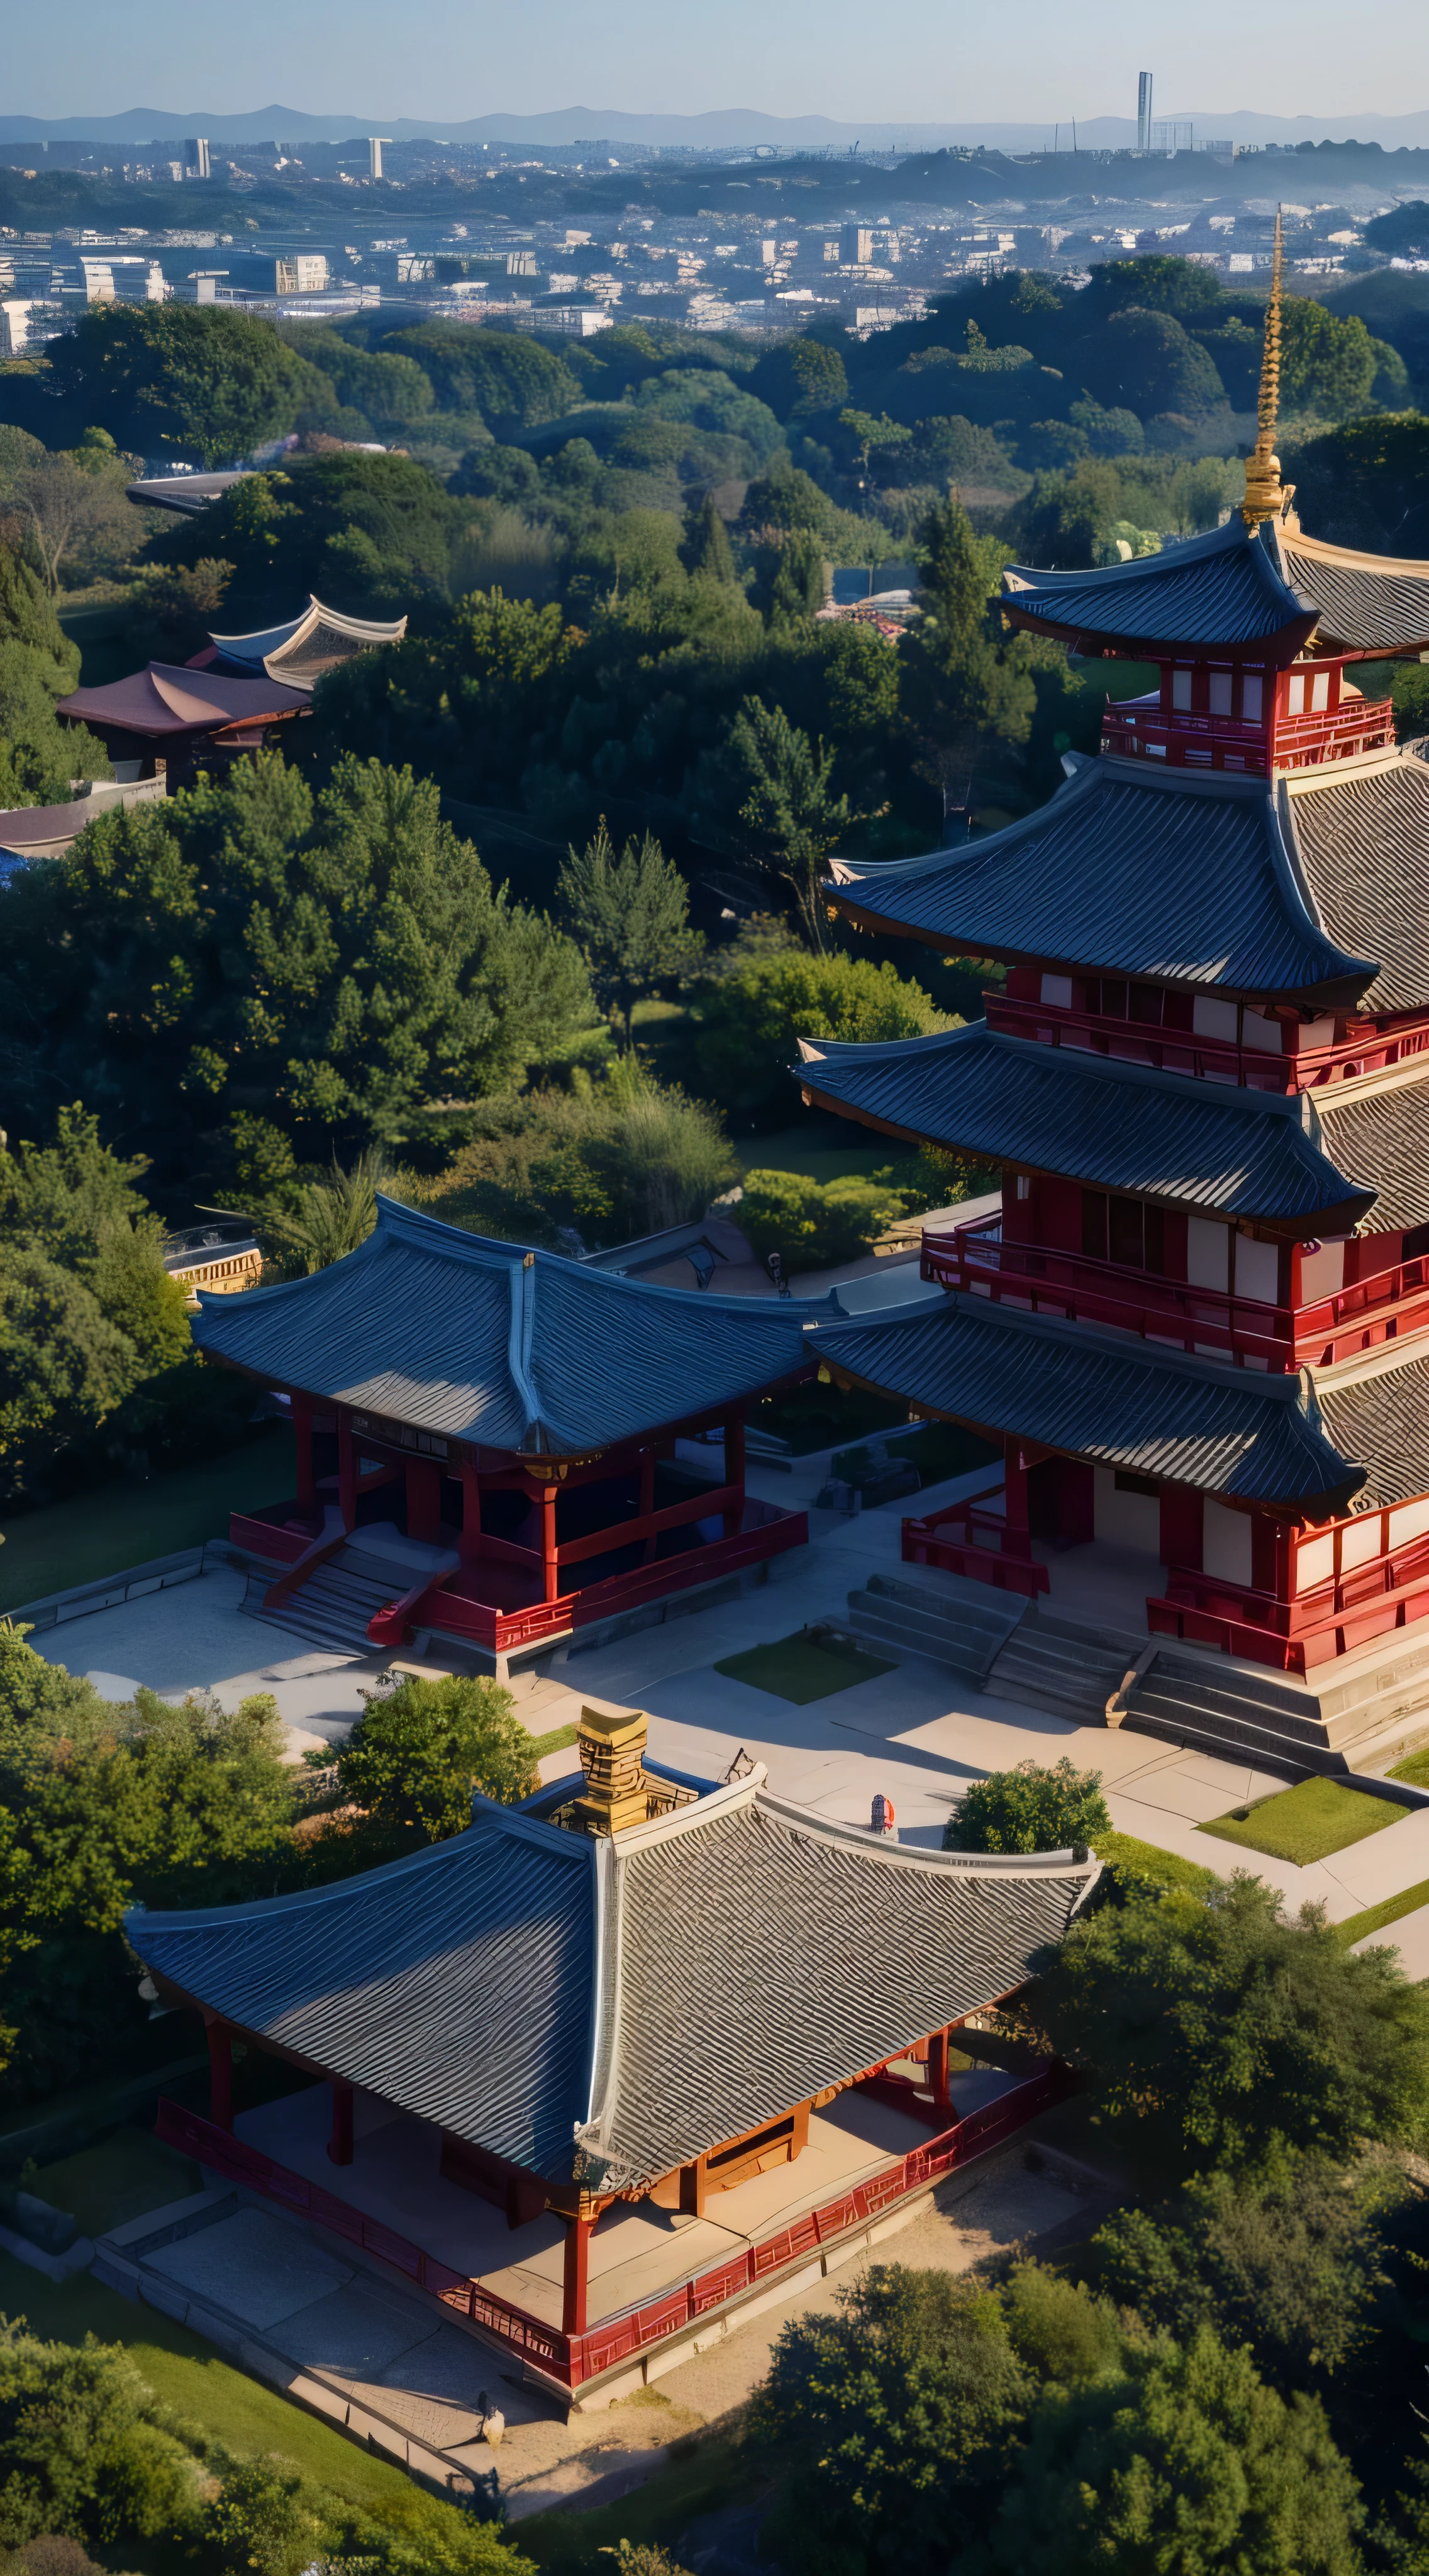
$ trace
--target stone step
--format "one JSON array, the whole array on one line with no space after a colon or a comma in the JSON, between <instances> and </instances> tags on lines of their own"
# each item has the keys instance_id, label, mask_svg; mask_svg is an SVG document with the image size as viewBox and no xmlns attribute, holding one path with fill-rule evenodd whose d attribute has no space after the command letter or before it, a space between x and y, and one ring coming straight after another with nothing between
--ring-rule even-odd
<instances>
[{"instance_id":1,"label":"stone step","mask_svg":"<svg viewBox=\"0 0 1429 2576\"><path fill-rule=\"evenodd\" d=\"M314 1567L306 1580L271 1609L264 1605L271 1578L250 1575L241 1609L246 1613L326 1651L368 1656L378 1652L367 1636L368 1625L377 1612L409 1591L416 1577L412 1569L394 1564L388 1567L348 1545Z\"/></svg>"},{"instance_id":2,"label":"stone step","mask_svg":"<svg viewBox=\"0 0 1429 2576\"><path fill-rule=\"evenodd\" d=\"M1095 1630L1063 1635L1027 1619L1019 1627L992 1663L985 1686L990 1696L1027 1703L1082 1723L1104 1723L1106 1701L1122 1682L1129 1663L1123 1645L1108 1646Z\"/></svg>"},{"instance_id":3,"label":"stone step","mask_svg":"<svg viewBox=\"0 0 1429 2576\"><path fill-rule=\"evenodd\" d=\"M1021 1622L1030 1605L1024 1597L935 1568L910 1565L871 1573L866 1587L869 1594L911 1605L921 1611L954 1618L964 1630L976 1630L1002 1640Z\"/></svg>"},{"instance_id":4,"label":"stone step","mask_svg":"<svg viewBox=\"0 0 1429 2576\"><path fill-rule=\"evenodd\" d=\"M848 1594L849 1624L853 1634L876 1650L894 1654L917 1653L981 1682L1003 1641L1002 1633L868 1591Z\"/></svg>"}]
</instances>

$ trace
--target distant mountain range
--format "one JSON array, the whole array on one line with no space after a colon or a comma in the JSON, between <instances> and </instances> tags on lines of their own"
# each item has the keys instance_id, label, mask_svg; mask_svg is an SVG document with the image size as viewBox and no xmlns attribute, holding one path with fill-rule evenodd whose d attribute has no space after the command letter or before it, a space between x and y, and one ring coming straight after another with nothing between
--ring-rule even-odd
<instances>
[{"instance_id":1,"label":"distant mountain range","mask_svg":"<svg viewBox=\"0 0 1429 2576\"><path fill-rule=\"evenodd\" d=\"M463 143L506 141L538 146L590 142L650 146L815 148L924 151L953 145L1016 152L1071 145L1073 122L1043 123L847 123L816 116L782 118L739 107L692 116L648 114L579 106L537 115L492 114L457 122L440 115L425 119L312 113L277 105L244 112L137 108L114 115L48 119L0 115L0 142L41 144L51 139L138 143L195 134L234 144L362 137L375 130L393 139L432 138ZM1284 117L1247 110L1223 112L1174 111L1174 122L1191 122L1197 140L1227 138L1242 143L1359 140L1391 149L1429 145L1428 108L1396 116ZM1078 121L1075 131L1079 148L1127 148L1136 142L1135 119L1106 116Z\"/></svg>"}]
</instances>

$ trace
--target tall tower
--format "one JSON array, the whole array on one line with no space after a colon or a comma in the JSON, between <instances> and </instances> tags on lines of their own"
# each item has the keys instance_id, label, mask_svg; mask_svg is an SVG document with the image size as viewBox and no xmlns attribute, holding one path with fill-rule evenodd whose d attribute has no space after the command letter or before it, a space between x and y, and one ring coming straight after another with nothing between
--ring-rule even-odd
<instances>
[{"instance_id":1,"label":"tall tower","mask_svg":"<svg viewBox=\"0 0 1429 2576\"><path fill-rule=\"evenodd\" d=\"M1153 105L1153 74L1149 71L1142 71L1139 75L1138 102L1138 152L1145 154L1150 152Z\"/></svg>"},{"instance_id":2,"label":"tall tower","mask_svg":"<svg viewBox=\"0 0 1429 2576\"><path fill-rule=\"evenodd\" d=\"M391 138L373 136L367 138L369 157L369 178L374 181L379 181L384 177L382 151L384 143L389 142Z\"/></svg>"},{"instance_id":3,"label":"tall tower","mask_svg":"<svg viewBox=\"0 0 1429 2576\"><path fill-rule=\"evenodd\" d=\"M1140 660L1159 669L1156 688L1105 708L1099 757L1065 756L1066 782L1041 809L978 841L911 860L834 862L829 900L857 928L1004 965L981 1024L881 1046L803 1040L805 1098L882 1131L1002 1166L1002 1207L924 1235L923 1274L942 1300L816 1327L815 1347L835 1382L877 1387L921 1417L958 1420L1001 1443L1002 1472L985 1494L904 1523L904 1557L1029 1604L1016 1627L1021 1677L993 1674L994 1695L1037 1698L1033 1665L1096 1646L1135 1675L1113 1720L1289 1771L1362 1766L1383 1731L1429 1703L1429 936L1429 742L1396 743L1390 698L1363 695L1352 674L1379 658L1429 652L1429 567L1334 546L1302 530L1275 460L1278 297L1272 286L1257 441L1243 513L1166 553L1090 569L1004 572L1005 621L1094 658Z\"/></svg>"}]
</instances>

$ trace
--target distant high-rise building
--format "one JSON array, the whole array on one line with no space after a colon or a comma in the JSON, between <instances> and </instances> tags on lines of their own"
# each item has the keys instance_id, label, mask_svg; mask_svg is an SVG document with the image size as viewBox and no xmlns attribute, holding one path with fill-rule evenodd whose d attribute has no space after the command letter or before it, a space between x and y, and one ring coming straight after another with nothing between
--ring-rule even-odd
<instances>
[{"instance_id":1,"label":"distant high-rise building","mask_svg":"<svg viewBox=\"0 0 1429 2576\"><path fill-rule=\"evenodd\" d=\"M846 224L841 227L840 244L840 260L843 265L869 266L873 259L873 233L871 227L861 227L855 224Z\"/></svg>"},{"instance_id":2,"label":"distant high-rise building","mask_svg":"<svg viewBox=\"0 0 1429 2576\"><path fill-rule=\"evenodd\" d=\"M1144 154L1152 149L1151 135L1153 88L1153 74L1149 71L1142 71L1139 75L1138 104L1138 150Z\"/></svg>"},{"instance_id":3,"label":"distant high-rise building","mask_svg":"<svg viewBox=\"0 0 1429 2576\"><path fill-rule=\"evenodd\" d=\"M186 139L184 147L185 171L190 178L207 179L211 176L209 142L207 138L199 137Z\"/></svg>"},{"instance_id":4,"label":"distant high-rise building","mask_svg":"<svg viewBox=\"0 0 1429 2576\"><path fill-rule=\"evenodd\" d=\"M369 178L374 181L383 179L383 170L382 147L392 138L374 137L367 138L369 158Z\"/></svg>"}]
</instances>

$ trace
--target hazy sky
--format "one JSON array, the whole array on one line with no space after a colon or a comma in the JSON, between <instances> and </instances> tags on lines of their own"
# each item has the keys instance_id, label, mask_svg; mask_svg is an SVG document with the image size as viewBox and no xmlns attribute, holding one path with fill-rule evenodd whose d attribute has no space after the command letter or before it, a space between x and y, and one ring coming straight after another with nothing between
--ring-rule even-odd
<instances>
[{"instance_id":1,"label":"hazy sky","mask_svg":"<svg viewBox=\"0 0 1429 2576\"><path fill-rule=\"evenodd\" d=\"M574 104L684 113L735 106L848 119L941 121L1051 119L1134 112L1136 70L1153 68L1160 114L1251 108L1286 115L1400 114L1429 105L1429 12L1420 0L1380 0L1364 11L1333 0L1083 0L791 0L530 0L478 10L465 0L208 0L67 0L59 11L16 7L6 45L5 105L13 112L54 118L142 107L245 110L276 101L304 110L455 120L496 111L531 113Z\"/></svg>"}]
</instances>

